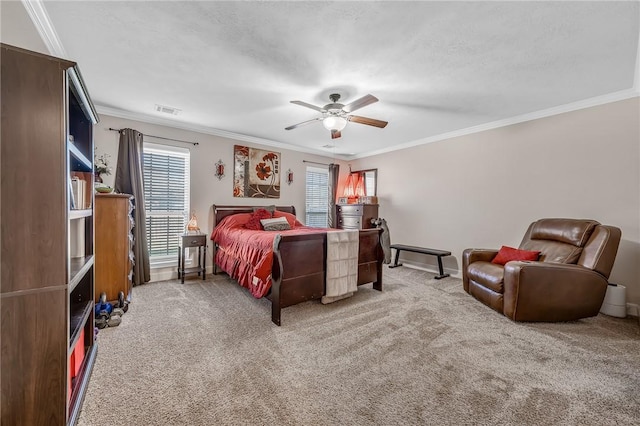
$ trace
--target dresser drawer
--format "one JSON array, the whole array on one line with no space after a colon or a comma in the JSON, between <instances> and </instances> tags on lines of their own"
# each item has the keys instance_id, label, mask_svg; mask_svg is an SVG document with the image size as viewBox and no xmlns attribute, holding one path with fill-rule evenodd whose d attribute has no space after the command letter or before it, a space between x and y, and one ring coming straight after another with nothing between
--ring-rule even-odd
<instances>
[{"instance_id":1,"label":"dresser drawer","mask_svg":"<svg viewBox=\"0 0 640 426\"><path fill-rule=\"evenodd\" d=\"M340 216L340 214L346 216L348 215L353 216L361 216L363 212L363 208L362 205L337 205L337 211Z\"/></svg>"},{"instance_id":2,"label":"dresser drawer","mask_svg":"<svg viewBox=\"0 0 640 426\"><path fill-rule=\"evenodd\" d=\"M362 229L362 218L358 216L338 216L338 224L339 228L346 229Z\"/></svg>"},{"instance_id":3,"label":"dresser drawer","mask_svg":"<svg viewBox=\"0 0 640 426\"><path fill-rule=\"evenodd\" d=\"M183 236L182 239L182 243L184 247L197 247L204 246L206 243L206 235L191 235L189 236Z\"/></svg>"}]
</instances>

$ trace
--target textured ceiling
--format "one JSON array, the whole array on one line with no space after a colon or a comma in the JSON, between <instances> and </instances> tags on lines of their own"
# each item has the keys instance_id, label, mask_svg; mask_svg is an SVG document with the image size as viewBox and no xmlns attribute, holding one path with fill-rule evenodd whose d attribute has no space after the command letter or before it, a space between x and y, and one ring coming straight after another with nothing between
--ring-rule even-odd
<instances>
[{"instance_id":1,"label":"textured ceiling","mask_svg":"<svg viewBox=\"0 0 640 426\"><path fill-rule=\"evenodd\" d=\"M173 119L182 127L217 129L284 144L294 149L337 155L366 155L466 128L633 88L639 37L639 2L202 2L85 2L45 2L45 7L69 58L78 61L94 102L100 109ZM329 93L340 92L344 104L371 92L381 101L358 110L356 114L390 122L384 130L351 122L334 142L319 121L287 132L284 127L319 116L315 111L288 102L295 99L321 106L329 102ZM182 109L176 118L154 112L154 103Z\"/></svg>"}]
</instances>

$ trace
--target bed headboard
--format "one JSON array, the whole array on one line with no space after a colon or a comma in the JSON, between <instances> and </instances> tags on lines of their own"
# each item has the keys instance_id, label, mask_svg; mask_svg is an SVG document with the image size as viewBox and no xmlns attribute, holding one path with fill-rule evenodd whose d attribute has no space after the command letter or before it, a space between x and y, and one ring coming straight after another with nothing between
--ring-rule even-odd
<instances>
[{"instance_id":1,"label":"bed headboard","mask_svg":"<svg viewBox=\"0 0 640 426\"><path fill-rule=\"evenodd\" d=\"M255 207L266 207L268 206L240 206L218 205L213 204L213 227L215 227L220 221L226 217L234 214L243 213L252 213L254 208ZM291 206L276 206L276 210L277 210L293 214L294 216L296 213L295 208L292 204Z\"/></svg>"}]
</instances>

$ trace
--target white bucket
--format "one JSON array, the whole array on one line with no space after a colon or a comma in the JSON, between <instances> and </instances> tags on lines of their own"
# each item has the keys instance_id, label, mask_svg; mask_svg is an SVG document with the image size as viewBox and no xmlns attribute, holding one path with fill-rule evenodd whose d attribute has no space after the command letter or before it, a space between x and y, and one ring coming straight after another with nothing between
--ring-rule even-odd
<instances>
[{"instance_id":1,"label":"white bucket","mask_svg":"<svg viewBox=\"0 0 640 426\"><path fill-rule=\"evenodd\" d=\"M626 287L622 285L613 284L609 283L603 303L600 310L601 313L612 316L622 318L626 318Z\"/></svg>"}]
</instances>

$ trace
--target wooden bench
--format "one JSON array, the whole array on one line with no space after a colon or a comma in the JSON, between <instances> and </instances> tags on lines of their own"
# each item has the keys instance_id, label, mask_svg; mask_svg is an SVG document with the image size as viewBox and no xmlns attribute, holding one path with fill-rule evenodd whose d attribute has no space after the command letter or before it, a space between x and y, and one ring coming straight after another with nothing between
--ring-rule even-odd
<instances>
[{"instance_id":1,"label":"wooden bench","mask_svg":"<svg viewBox=\"0 0 640 426\"><path fill-rule=\"evenodd\" d=\"M396 250L393 264L389 265L389 268L394 268L403 265L398 263L399 255L400 251L405 251L424 254L437 256L439 271L439 275L436 276L435 279L440 279L449 276L450 274L445 274L443 268L442 257L451 255L451 252L442 250L413 246L398 244L394 244L389 247Z\"/></svg>"}]
</instances>

